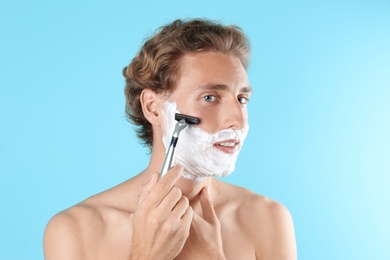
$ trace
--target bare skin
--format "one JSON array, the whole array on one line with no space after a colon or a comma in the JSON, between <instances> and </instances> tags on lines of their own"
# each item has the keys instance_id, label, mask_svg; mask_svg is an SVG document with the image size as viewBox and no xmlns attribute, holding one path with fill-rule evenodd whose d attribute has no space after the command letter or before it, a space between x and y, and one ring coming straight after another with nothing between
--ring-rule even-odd
<instances>
[{"instance_id":1,"label":"bare skin","mask_svg":"<svg viewBox=\"0 0 390 260\"><path fill-rule=\"evenodd\" d=\"M141 97L144 114L153 127L153 147L149 165L143 172L131 179L111 189L91 197L53 217L46 228L44 240L45 260L72 259L221 259L266 259L271 260L296 259L295 238L292 219L287 209L281 204L242 188L211 178L196 182L181 177L182 167L174 166L162 179L157 178L164 159L165 149L162 143L163 125L164 120L162 110L167 97L162 97L149 90L145 90ZM228 128L242 129L247 123L247 113L245 104L250 94L246 73L238 59L229 55L212 52L184 56L182 64L182 73L178 86L168 100L176 102L180 112L202 118L199 127L211 133ZM222 152L226 152L226 147L218 147ZM231 113L224 113L228 108Z\"/></svg>"}]
</instances>

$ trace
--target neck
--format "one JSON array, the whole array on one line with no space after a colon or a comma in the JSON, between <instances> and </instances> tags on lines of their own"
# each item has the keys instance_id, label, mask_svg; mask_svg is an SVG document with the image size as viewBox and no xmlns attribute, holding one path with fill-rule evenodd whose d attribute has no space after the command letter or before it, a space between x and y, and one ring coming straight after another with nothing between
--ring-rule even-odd
<instances>
[{"instance_id":1,"label":"neck","mask_svg":"<svg viewBox=\"0 0 390 260\"><path fill-rule=\"evenodd\" d=\"M178 182L177 185L181 190L183 195L189 199L190 205L194 207L198 202L200 193L205 186L209 190L207 191L212 192L212 178L207 178L201 182L197 182L181 177Z\"/></svg>"}]
</instances>

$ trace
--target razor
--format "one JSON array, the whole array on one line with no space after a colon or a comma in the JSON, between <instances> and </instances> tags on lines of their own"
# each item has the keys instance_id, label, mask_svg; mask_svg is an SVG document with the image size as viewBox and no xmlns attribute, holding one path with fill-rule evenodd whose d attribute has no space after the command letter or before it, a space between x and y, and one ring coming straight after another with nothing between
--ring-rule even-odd
<instances>
[{"instance_id":1,"label":"razor","mask_svg":"<svg viewBox=\"0 0 390 260\"><path fill-rule=\"evenodd\" d=\"M173 165L174 160L175 156L176 145L177 145L180 133L190 125L198 124L200 123L200 119L199 118L186 115L177 113L175 115L175 120L177 120L178 121L173 132L170 144L167 152L165 158L164 163L162 169L160 173L160 178L166 174L167 172Z\"/></svg>"}]
</instances>

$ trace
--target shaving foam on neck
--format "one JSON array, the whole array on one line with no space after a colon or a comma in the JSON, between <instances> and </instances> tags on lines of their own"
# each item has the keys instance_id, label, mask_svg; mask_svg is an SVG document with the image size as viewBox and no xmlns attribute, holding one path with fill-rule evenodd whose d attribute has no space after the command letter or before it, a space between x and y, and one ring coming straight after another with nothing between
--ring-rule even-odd
<instances>
[{"instance_id":1,"label":"shaving foam on neck","mask_svg":"<svg viewBox=\"0 0 390 260\"><path fill-rule=\"evenodd\" d=\"M214 177L212 176L223 177L234 171L237 158L249 129L249 125L242 129L238 130L227 129L211 134L191 124L189 127L181 132L178 143L176 147L176 154L174 162L182 165L185 169L183 173L184 177L198 182L203 180L208 177ZM166 102L165 105L164 115L165 119L163 142L167 152L175 125L177 122L175 119L175 113L178 113L176 103ZM215 147L214 144L226 140L239 140L238 148L234 154L228 154L223 152Z\"/></svg>"}]
</instances>

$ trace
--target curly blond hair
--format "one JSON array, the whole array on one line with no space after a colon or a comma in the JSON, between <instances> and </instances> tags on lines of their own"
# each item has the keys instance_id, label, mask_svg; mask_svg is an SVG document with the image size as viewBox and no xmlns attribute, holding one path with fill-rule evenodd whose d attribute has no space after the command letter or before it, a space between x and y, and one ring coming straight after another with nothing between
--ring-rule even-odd
<instances>
[{"instance_id":1,"label":"curly blond hair","mask_svg":"<svg viewBox=\"0 0 390 260\"><path fill-rule=\"evenodd\" d=\"M250 50L249 41L241 29L235 25L225 26L219 23L213 21L202 19L193 19L188 21L177 20L158 29L155 35L146 41L128 66L123 69L123 75L126 80L125 90L126 102L126 113L128 120L136 126L137 135L143 142L146 146L152 147L153 139L152 127L149 121L145 117L142 110L140 99L141 92L146 88L153 90L157 94L164 93L169 94L173 92L176 86L180 76L180 62L182 57L186 54L205 51L214 51L233 55L239 58L245 69L248 67L249 62Z\"/></svg>"}]
</instances>

